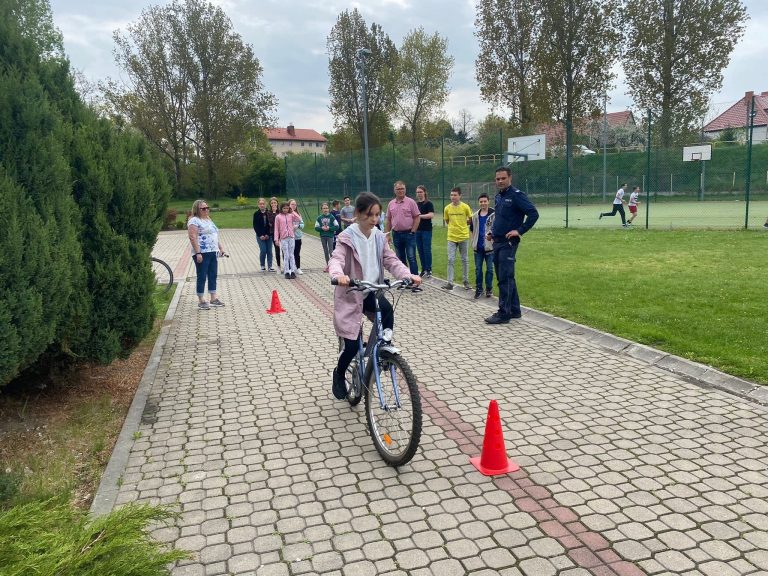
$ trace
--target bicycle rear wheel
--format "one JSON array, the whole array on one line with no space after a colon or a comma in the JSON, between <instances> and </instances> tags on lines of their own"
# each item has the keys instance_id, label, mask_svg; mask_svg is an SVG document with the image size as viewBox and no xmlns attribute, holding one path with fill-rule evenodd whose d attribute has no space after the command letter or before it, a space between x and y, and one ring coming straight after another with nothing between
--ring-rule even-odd
<instances>
[{"instance_id":1,"label":"bicycle rear wheel","mask_svg":"<svg viewBox=\"0 0 768 576\"><path fill-rule=\"evenodd\" d=\"M347 395L347 399L351 406L356 406L362 400L362 385L358 365L358 356L356 355L350 363L345 373L345 383ZM339 338L339 355L343 352L345 344L343 338Z\"/></svg>"},{"instance_id":2,"label":"bicycle rear wheel","mask_svg":"<svg viewBox=\"0 0 768 576\"><path fill-rule=\"evenodd\" d=\"M169 291L173 283L173 273L169 265L164 261L154 257L151 257L151 263L158 287L165 292Z\"/></svg>"},{"instance_id":3,"label":"bicycle rear wheel","mask_svg":"<svg viewBox=\"0 0 768 576\"><path fill-rule=\"evenodd\" d=\"M379 351L379 365L384 408L382 408L373 372L369 376L365 392L365 406L370 435L377 450L386 463L395 467L403 465L410 461L418 448L422 429L422 417L420 395L416 379L406 361L400 356L387 351ZM400 407L397 408L394 391L396 385L400 400Z\"/></svg>"}]
</instances>

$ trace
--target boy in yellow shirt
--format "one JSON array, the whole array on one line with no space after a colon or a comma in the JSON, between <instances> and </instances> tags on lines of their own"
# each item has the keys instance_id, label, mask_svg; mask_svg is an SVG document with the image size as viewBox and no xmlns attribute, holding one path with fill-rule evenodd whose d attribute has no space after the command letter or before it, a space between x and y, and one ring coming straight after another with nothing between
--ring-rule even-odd
<instances>
[{"instance_id":1,"label":"boy in yellow shirt","mask_svg":"<svg viewBox=\"0 0 768 576\"><path fill-rule=\"evenodd\" d=\"M454 187L450 192L451 203L444 208L444 221L448 228L447 235L448 247L448 266L447 283L441 287L447 290L453 290L454 267L457 249L461 252L463 284L466 291L471 289L468 278L469 268L468 253L470 234L469 226L472 216L472 211L468 204L461 201L461 187Z\"/></svg>"}]
</instances>

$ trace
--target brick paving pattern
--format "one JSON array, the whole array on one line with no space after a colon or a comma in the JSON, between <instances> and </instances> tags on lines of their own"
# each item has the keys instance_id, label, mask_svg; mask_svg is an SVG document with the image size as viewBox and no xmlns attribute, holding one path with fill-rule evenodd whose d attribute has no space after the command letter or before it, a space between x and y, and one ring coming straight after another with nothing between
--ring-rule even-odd
<instances>
[{"instance_id":1,"label":"brick paving pattern","mask_svg":"<svg viewBox=\"0 0 768 576\"><path fill-rule=\"evenodd\" d=\"M533 576L736 575L768 574L768 426L765 406L698 385L641 359L623 355L577 334L554 331L530 313L509 325L487 326L481 320L492 312L495 299L474 301L460 290L448 295L434 281L421 294L404 293L397 306L395 339L419 380L425 413L421 447L410 464L396 471L382 463L368 437L363 410L332 399L329 376L336 360L336 342L331 323L332 293L318 240L306 235L302 255L304 275L290 281L275 273L259 272L258 251L251 231L224 230L223 239L231 258L220 261L218 293L227 307L198 312L185 233L162 233L154 252L186 277L145 407L117 490L116 505L134 501L175 505L181 514L176 523L154 530L155 538L194 553L194 558L173 567L174 575L425 575L500 574ZM489 399L498 400L508 455L523 469L494 479L482 476L468 461L480 453ZM277 290L286 314L267 315L273 289Z\"/></svg>"}]
</instances>

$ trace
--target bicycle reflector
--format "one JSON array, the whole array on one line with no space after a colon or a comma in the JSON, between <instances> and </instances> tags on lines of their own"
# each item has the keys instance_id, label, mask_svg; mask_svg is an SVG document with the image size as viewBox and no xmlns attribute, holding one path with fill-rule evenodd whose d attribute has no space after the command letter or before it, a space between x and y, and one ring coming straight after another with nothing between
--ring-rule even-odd
<instances>
[{"instance_id":1,"label":"bicycle reflector","mask_svg":"<svg viewBox=\"0 0 768 576\"><path fill-rule=\"evenodd\" d=\"M382 339L387 342L391 342L391 341L393 337L393 330L390 328L385 328L383 331L382 335Z\"/></svg>"}]
</instances>

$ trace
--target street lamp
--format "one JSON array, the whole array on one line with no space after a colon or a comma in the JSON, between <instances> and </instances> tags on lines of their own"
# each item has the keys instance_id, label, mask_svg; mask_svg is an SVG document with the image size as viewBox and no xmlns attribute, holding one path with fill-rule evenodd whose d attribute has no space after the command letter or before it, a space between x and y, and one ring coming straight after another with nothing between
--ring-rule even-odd
<instances>
[{"instance_id":1,"label":"street lamp","mask_svg":"<svg viewBox=\"0 0 768 576\"><path fill-rule=\"evenodd\" d=\"M364 114L363 120L364 136L364 150L365 160L366 182L366 191L371 192L369 161L367 116L368 114L367 101L365 89L366 82L365 69L365 63L366 59L371 53L370 49L360 48L356 52L356 66L360 74L361 94L363 102Z\"/></svg>"}]
</instances>

